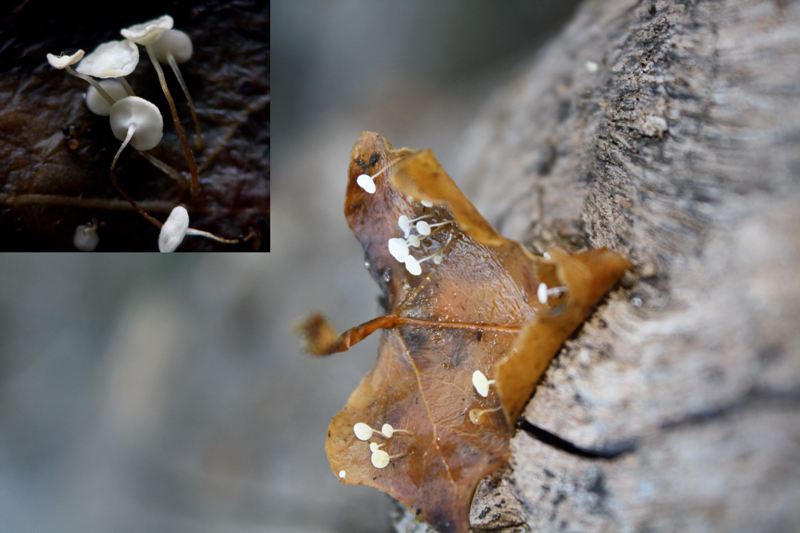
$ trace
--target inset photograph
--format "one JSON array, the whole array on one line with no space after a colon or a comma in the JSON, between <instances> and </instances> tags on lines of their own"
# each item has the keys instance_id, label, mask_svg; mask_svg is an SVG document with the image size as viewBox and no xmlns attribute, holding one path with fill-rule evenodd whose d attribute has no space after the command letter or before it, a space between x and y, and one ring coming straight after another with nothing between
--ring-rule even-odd
<instances>
[{"instance_id":1,"label":"inset photograph","mask_svg":"<svg viewBox=\"0 0 800 533\"><path fill-rule=\"evenodd\" d=\"M265 0L178 2L140 2L96 16L72 3L58 3L47 0L19 0L1 8L0 41L0 251L270 251L270 39L269 2Z\"/></svg>"}]
</instances>

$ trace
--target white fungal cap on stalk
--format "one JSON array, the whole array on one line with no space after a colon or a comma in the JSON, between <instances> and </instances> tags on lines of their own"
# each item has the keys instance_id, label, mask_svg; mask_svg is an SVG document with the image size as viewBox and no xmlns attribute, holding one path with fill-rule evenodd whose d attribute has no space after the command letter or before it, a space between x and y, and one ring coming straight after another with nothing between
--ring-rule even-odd
<instances>
[{"instance_id":1,"label":"white fungal cap on stalk","mask_svg":"<svg viewBox=\"0 0 800 533\"><path fill-rule=\"evenodd\" d=\"M489 386L495 383L495 380L490 380L479 370L474 370L472 377L472 382L473 386L478 394L483 397L487 397L489 393Z\"/></svg>"},{"instance_id":2,"label":"white fungal cap on stalk","mask_svg":"<svg viewBox=\"0 0 800 533\"><path fill-rule=\"evenodd\" d=\"M403 262L407 271L413 275L417 276L421 275L422 269L419 261L414 258L414 257L409 255Z\"/></svg>"},{"instance_id":3,"label":"white fungal cap on stalk","mask_svg":"<svg viewBox=\"0 0 800 533\"><path fill-rule=\"evenodd\" d=\"M185 207L179 205L173 209L161 228L159 236L158 244L160 252L173 252L181 243L187 232L189 224L189 216Z\"/></svg>"},{"instance_id":4,"label":"white fungal cap on stalk","mask_svg":"<svg viewBox=\"0 0 800 533\"><path fill-rule=\"evenodd\" d=\"M421 203L424 207L429 207L427 208L433 207L433 203L429 201L425 200L422 200Z\"/></svg>"},{"instance_id":5,"label":"white fungal cap on stalk","mask_svg":"<svg viewBox=\"0 0 800 533\"><path fill-rule=\"evenodd\" d=\"M69 74L75 77L79 78L93 86L106 100L109 105L113 105L115 101L100 85L98 81L88 75L78 72L70 66L81 60L84 56L84 50L80 50L70 55L61 54L58 56L48 53L46 56L49 64L53 67L59 70L64 70Z\"/></svg>"},{"instance_id":6,"label":"white fungal cap on stalk","mask_svg":"<svg viewBox=\"0 0 800 533\"><path fill-rule=\"evenodd\" d=\"M110 116L111 105L108 102L93 86L90 85L85 95L85 99L87 106L92 113L102 116ZM100 85L116 102L128 96L128 94L122 84L118 81L113 79L105 80L99 82Z\"/></svg>"},{"instance_id":7,"label":"white fungal cap on stalk","mask_svg":"<svg viewBox=\"0 0 800 533\"><path fill-rule=\"evenodd\" d=\"M81 73L98 78L117 78L129 75L137 66L139 59L138 47L132 42L127 40L119 40L102 43L81 61L76 70Z\"/></svg>"},{"instance_id":8,"label":"white fungal cap on stalk","mask_svg":"<svg viewBox=\"0 0 800 533\"><path fill-rule=\"evenodd\" d=\"M95 250L99 242L99 238L96 230L96 226L93 222L85 225L80 225L76 227L73 239L73 244L77 250L85 252L90 252Z\"/></svg>"},{"instance_id":9,"label":"white fungal cap on stalk","mask_svg":"<svg viewBox=\"0 0 800 533\"><path fill-rule=\"evenodd\" d=\"M376 191L376 186L373 180L378 177L382 173L390 167L394 163L389 163L373 175L361 174L356 179L356 184L365 191L369 194L374 194Z\"/></svg>"},{"instance_id":10,"label":"white fungal cap on stalk","mask_svg":"<svg viewBox=\"0 0 800 533\"><path fill-rule=\"evenodd\" d=\"M388 249L391 255L399 262L404 263L409 256L408 244L405 239L399 238L392 238L388 240Z\"/></svg>"},{"instance_id":11,"label":"white fungal cap on stalk","mask_svg":"<svg viewBox=\"0 0 800 533\"><path fill-rule=\"evenodd\" d=\"M384 468L389 465L391 459L388 453L382 450L376 450L372 452L371 458L371 462L374 467L380 469Z\"/></svg>"},{"instance_id":12,"label":"white fungal cap on stalk","mask_svg":"<svg viewBox=\"0 0 800 533\"><path fill-rule=\"evenodd\" d=\"M362 174L357 177L356 181L357 185L365 191L370 194L374 194L376 191L376 186L373 180L373 177L366 174Z\"/></svg>"},{"instance_id":13,"label":"white fungal cap on stalk","mask_svg":"<svg viewBox=\"0 0 800 533\"><path fill-rule=\"evenodd\" d=\"M162 34L152 45L153 50L159 62L164 63L168 63L168 56L170 53L178 64L184 63L190 59L193 53L193 46L190 37L185 32L174 29L169 29Z\"/></svg>"},{"instance_id":14,"label":"white fungal cap on stalk","mask_svg":"<svg viewBox=\"0 0 800 533\"><path fill-rule=\"evenodd\" d=\"M149 45L154 43L168 30L172 29L174 23L172 17L168 15L164 15L160 17L143 23L133 25L127 28L121 30L121 35L127 39L143 46Z\"/></svg>"},{"instance_id":15,"label":"white fungal cap on stalk","mask_svg":"<svg viewBox=\"0 0 800 533\"><path fill-rule=\"evenodd\" d=\"M409 217L405 215L400 215L398 219L398 225L407 237L410 232L411 226Z\"/></svg>"},{"instance_id":16,"label":"white fungal cap on stalk","mask_svg":"<svg viewBox=\"0 0 800 533\"><path fill-rule=\"evenodd\" d=\"M70 55L61 54L57 56L48 52L46 55L48 62L54 68L61 70L78 62L83 58L85 53L81 48L74 53Z\"/></svg>"},{"instance_id":17,"label":"white fungal cap on stalk","mask_svg":"<svg viewBox=\"0 0 800 533\"><path fill-rule=\"evenodd\" d=\"M362 422L357 422L353 427L354 433L356 437L360 440L365 441L369 440L372 436L374 431L370 426Z\"/></svg>"},{"instance_id":18,"label":"white fungal cap on stalk","mask_svg":"<svg viewBox=\"0 0 800 533\"><path fill-rule=\"evenodd\" d=\"M346 471L344 470L340 470L338 473L339 478L344 479L346 478Z\"/></svg>"},{"instance_id":19,"label":"white fungal cap on stalk","mask_svg":"<svg viewBox=\"0 0 800 533\"><path fill-rule=\"evenodd\" d=\"M546 284L542 282L538 285L537 292L537 297L539 302L543 305L547 303L548 299L548 288Z\"/></svg>"},{"instance_id":20,"label":"white fungal cap on stalk","mask_svg":"<svg viewBox=\"0 0 800 533\"><path fill-rule=\"evenodd\" d=\"M147 151L158 145L163 135L163 120L160 112L154 104L142 98L134 96L129 96L118 101L110 108L110 123L113 134L118 139L124 141L130 137L129 142L136 150Z\"/></svg>"},{"instance_id":21,"label":"white fungal cap on stalk","mask_svg":"<svg viewBox=\"0 0 800 533\"><path fill-rule=\"evenodd\" d=\"M395 431L395 430L391 424L387 423L385 423L381 428L381 432L387 439L392 437Z\"/></svg>"},{"instance_id":22,"label":"white fungal cap on stalk","mask_svg":"<svg viewBox=\"0 0 800 533\"><path fill-rule=\"evenodd\" d=\"M382 445L374 442L370 442L369 447L370 451L373 453L378 450L382 447Z\"/></svg>"},{"instance_id":23,"label":"white fungal cap on stalk","mask_svg":"<svg viewBox=\"0 0 800 533\"><path fill-rule=\"evenodd\" d=\"M179 30L169 29L162 34L157 40L147 47L148 53L155 57L158 62L169 64L188 102L195 129L196 148L202 149L203 144L201 136L201 129L195 106L187 86L179 69L178 64L186 62L191 58L193 51L191 39L186 33Z\"/></svg>"},{"instance_id":24,"label":"white fungal cap on stalk","mask_svg":"<svg viewBox=\"0 0 800 533\"><path fill-rule=\"evenodd\" d=\"M547 305L549 296L559 296L567 291L567 287L554 287L550 288L543 282L538 285L537 290L537 300L543 305Z\"/></svg>"}]
</instances>

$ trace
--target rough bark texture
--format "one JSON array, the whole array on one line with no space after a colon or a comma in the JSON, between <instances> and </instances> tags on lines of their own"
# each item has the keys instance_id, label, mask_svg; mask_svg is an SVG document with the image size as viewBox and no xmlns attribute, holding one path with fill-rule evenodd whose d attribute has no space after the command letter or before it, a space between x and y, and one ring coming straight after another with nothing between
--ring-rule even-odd
<instances>
[{"instance_id":1,"label":"rough bark texture","mask_svg":"<svg viewBox=\"0 0 800 533\"><path fill-rule=\"evenodd\" d=\"M634 452L612 461L587 460L570 455L518 433L512 441L513 461L503 478L484 481L473 500L471 521L475 530L643 530L796 531L800 526L800 341L796 329L800 308L800 54L800 2L767 0L649 1L586 2L566 29L478 119L464 153L463 185L478 206L503 234L542 249L555 243L569 248L608 246L633 258L637 270L561 351L523 414L528 420L582 446L600 448L631 438L638 443ZM397 521L399 530L425 529L405 515Z\"/></svg>"}]
</instances>

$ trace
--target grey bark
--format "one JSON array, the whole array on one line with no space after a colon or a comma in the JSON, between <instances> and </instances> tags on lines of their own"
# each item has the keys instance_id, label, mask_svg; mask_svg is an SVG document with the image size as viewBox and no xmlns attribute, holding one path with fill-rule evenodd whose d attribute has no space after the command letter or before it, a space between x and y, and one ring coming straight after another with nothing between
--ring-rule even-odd
<instances>
[{"instance_id":1,"label":"grey bark","mask_svg":"<svg viewBox=\"0 0 800 533\"><path fill-rule=\"evenodd\" d=\"M631 256L637 269L565 346L551 366L523 414L528 420L584 447L602 448L630 439L639 443L634 452L612 461L581 459L543 444L520 432L512 439L512 464L500 477L482 482L473 502L471 520L474 530L655 531L798 531L800 521L800 285L800 2L767 0L647 1L586 2L564 30L476 120L463 155L462 186L500 231L541 251L554 244L571 249L607 246ZM396 524L401 531L425 529L405 515Z\"/></svg>"}]
</instances>

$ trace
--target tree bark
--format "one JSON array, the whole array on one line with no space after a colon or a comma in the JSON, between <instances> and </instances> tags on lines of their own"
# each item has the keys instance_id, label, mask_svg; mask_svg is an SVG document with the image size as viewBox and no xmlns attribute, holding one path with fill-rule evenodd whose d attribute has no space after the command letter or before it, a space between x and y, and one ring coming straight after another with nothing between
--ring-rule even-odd
<instances>
[{"instance_id":1,"label":"tree bark","mask_svg":"<svg viewBox=\"0 0 800 533\"><path fill-rule=\"evenodd\" d=\"M621 442L635 442L635 451L613 460L583 459L542 443L519 431L512 441L513 457L507 472L480 485L473 502L471 521L474 530L518 530L797 531L800 527L800 369L800 129L800 2L761 0L654 1L587 1L564 30L477 119L464 150L463 173L453 172L484 214L501 232L541 251L554 244L573 250L606 245L631 257L637 269L564 347L551 366L523 415L531 422L581 446L604 449ZM425 529L405 514L396 521L400 531Z\"/></svg>"}]
</instances>

